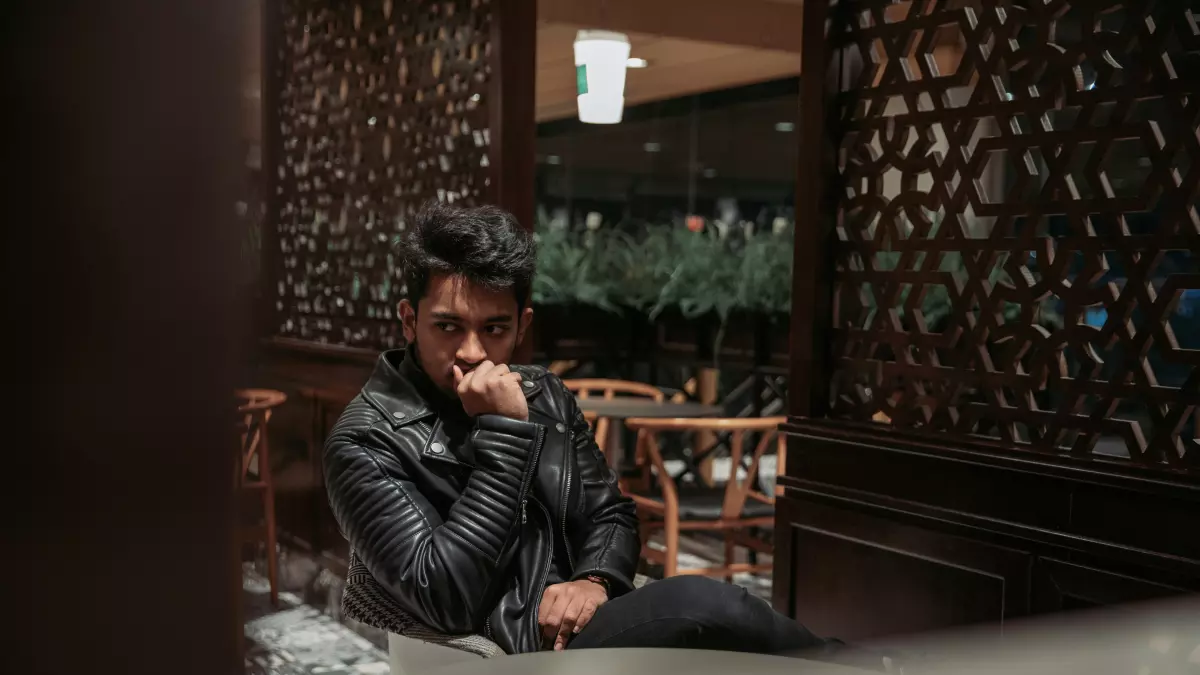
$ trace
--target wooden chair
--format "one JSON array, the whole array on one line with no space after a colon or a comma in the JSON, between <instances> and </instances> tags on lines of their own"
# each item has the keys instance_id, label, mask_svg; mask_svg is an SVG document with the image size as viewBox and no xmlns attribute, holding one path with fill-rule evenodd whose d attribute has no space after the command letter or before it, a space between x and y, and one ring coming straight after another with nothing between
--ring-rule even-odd
<instances>
[{"instance_id":1,"label":"wooden chair","mask_svg":"<svg viewBox=\"0 0 1200 675\"><path fill-rule=\"evenodd\" d=\"M259 492L264 513L262 526L241 528L241 541L264 541L267 549L267 564L270 587L270 598L273 605L278 604L278 556L273 483L270 468L270 457L268 435L268 425L273 409L285 402L287 398L282 392L262 389L245 389L236 391L238 402L238 423L241 439L240 458L236 474L237 485L241 490Z\"/></svg>"},{"instance_id":2,"label":"wooden chair","mask_svg":"<svg viewBox=\"0 0 1200 675\"><path fill-rule=\"evenodd\" d=\"M606 400L612 400L620 396L626 396L638 398L649 398L657 402L664 402L665 393L653 385L632 381L609 379L569 379L563 381L569 391L575 394L577 399L584 400L596 395ZM608 437L611 420L607 418L598 418L592 425L596 443L606 454L608 449Z\"/></svg>"},{"instance_id":3,"label":"wooden chair","mask_svg":"<svg viewBox=\"0 0 1200 675\"><path fill-rule=\"evenodd\" d=\"M643 559L663 564L664 578L680 574L698 574L732 579L733 574L743 572L758 573L771 571L771 564L746 563L736 564L734 558L737 546L741 545L753 551L771 553L773 546L747 533L750 528L771 528L774 524L774 495L765 494L757 486L758 472L763 454L773 441L777 448L777 474L782 473L786 458L785 437L777 430L786 417L748 418L665 419L631 418L626 420L626 425L637 432L637 458L644 480L640 487L627 492L639 508L642 522ZM730 477L724 486L680 486L668 471L656 435L666 432L704 432L730 435ZM717 531L723 533L725 542L724 565L716 567L678 569L679 539L681 531ZM738 469L743 466L745 434L758 432L763 435L754 449L744 478L738 479ZM664 530L665 552L651 549L647 544L652 531ZM657 474L658 489L649 488L651 466Z\"/></svg>"}]
</instances>

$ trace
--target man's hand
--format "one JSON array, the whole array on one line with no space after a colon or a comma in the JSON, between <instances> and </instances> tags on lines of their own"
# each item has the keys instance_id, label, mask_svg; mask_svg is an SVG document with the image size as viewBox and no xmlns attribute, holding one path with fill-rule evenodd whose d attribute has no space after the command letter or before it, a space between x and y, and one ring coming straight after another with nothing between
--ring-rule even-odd
<instances>
[{"instance_id":1,"label":"man's hand","mask_svg":"<svg viewBox=\"0 0 1200 675\"><path fill-rule=\"evenodd\" d=\"M607 592L603 586L588 580L578 580L571 582L556 584L545 589L539 611L538 621L547 642L554 640L553 647L557 652L565 649L568 638L573 633L579 633L590 621L599 607L608 600Z\"/></svg>"},{"instance_id":2,"label":"man's hand","mask_svg":"<svg viewBox=\"0 0 1200 675\"><path fill-rule=\"evenodd\" d=\"M521 378L520 374L510 371L507 365L496 365L489 361L485 361L464 375L457 365L453 367L457 392L466 413L472 417L487 414L494 414L523 421L528 420L528 409L526 400L520 386Z\"/></svg>"}]
</instances>

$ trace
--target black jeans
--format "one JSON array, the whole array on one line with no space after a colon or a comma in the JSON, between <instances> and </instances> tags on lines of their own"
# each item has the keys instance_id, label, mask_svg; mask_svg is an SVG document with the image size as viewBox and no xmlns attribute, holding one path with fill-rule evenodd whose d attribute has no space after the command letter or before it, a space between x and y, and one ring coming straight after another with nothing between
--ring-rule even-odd
<instances>
[{"instance_id":1,"label":"black jeans","mask_svg":"<svg viewBox=\"0 0 1200 675\"><path fill-rule=\"evenodd\" d=\"M569 642L568 649L646 647L708 649L770 654L822 649L832 642L818 638L798 623L776 612L764 601L751 595L742 587L699 576L676 576L652 583L602 605L587 626Z\"/></svg>"}]
</instances>

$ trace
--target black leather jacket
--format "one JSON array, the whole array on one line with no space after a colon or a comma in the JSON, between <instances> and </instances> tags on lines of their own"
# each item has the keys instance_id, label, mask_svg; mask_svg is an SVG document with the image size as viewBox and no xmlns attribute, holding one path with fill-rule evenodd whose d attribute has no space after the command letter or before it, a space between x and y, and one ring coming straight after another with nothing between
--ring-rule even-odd
<instances>
[{"instance_id":1,"label":"black leather jacket","mask_svg":"<svg viewBox=\"0 0 1200 675\"><path fill-rule=\"evenodd\" d=\"M513 366L522 376L530 413L528 422L487 414L474 419L433 412L441 402L415 361L397 350L382 354L374 374L340 417L325 445L324 467L331 506L341 529L374 578L406 610L432 628L449 633L483 633L509 653L533 652L543 647L536 616L557 547L567 560L555 560L556 572L566 570L571 580L597 575L608 579L612 598L631 590L640 547L634 506L621 492L570 392L557 377L536 366Z\"/></svg>"}]
</instances>

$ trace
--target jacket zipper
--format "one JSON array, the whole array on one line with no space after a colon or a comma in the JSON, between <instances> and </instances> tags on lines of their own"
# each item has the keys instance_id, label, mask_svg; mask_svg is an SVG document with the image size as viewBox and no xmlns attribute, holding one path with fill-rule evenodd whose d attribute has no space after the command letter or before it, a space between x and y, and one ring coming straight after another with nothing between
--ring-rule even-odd
<instances>
[{"instance_id":1,"label":"jacket zipper","mask_svg":"<svg viewBox=\"0 0 1200 675\"><path fill-rule=\"evenodd\" d=\"M545 432L539 434L535 445L533 457L531 463L531 470L529 475L529 479L523 489L521 496L521 524L527 523L527 512L528 492L538 468L538 463L544 442Z\"/></svg>"},{"instance_id":2,"label":"jacket zipper","mask_svg":"<svg viewBox=\"0 0 1200 675\"><path fill-rule=\"evenodd\" d=\"M545 585L550 569L552 562L553 544L547 548L547 554L545 558L544 569L538 584L533 587L535 594L535 601L533 605L531 615L533 627L533 634L536 640L540 640L541 632L537 621ZM538 505L542 510L546 518L546 522L550 527L551 533L553 538L553 523L548 510L535 499L534 503Z\"/></svg>"},{"instance_id":3,"label":"jacket zipper","mask_svg":"<svg viewBox=\"0 0 1200 675\"><path fill-rule=\"evenodd\" d=\"M564 453L566 468L565 466L565 484L561 509L561 533L563 540L569 566L573 574L575 570L570 541L567 535L567 515L569 508L569 498L571 486L571 469L573 464L572 457L573 446L572 443L572 434L568 431L566 439L567 441L566 450Z\"/></svg>"}]
</instances>

